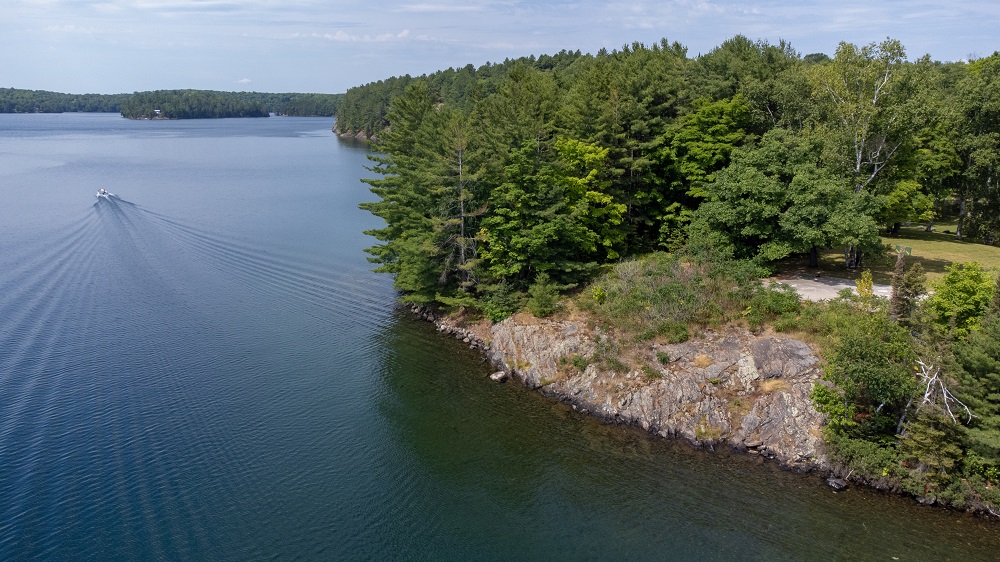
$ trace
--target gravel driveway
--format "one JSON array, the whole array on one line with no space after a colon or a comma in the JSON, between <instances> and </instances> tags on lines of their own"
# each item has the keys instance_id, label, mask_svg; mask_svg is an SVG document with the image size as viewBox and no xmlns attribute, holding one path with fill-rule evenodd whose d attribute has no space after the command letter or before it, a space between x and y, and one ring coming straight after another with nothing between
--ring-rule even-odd
<instances>
[{"instance_id":1,"label":"gravel driveway","mask_svg":"<svg viewBox=\"0 0 1000 562\"><path fill-rule=\"evenodd\" d=\"M769 279L771 282L784 284L793 287L803 300L818 301L836 298L839 292L847 287L856 291L856 286L853 280L830 277L797 274L781 275ZM887 285L881 285L875 284L874 289L875 294L887 298L891 296L891 287Z\"/></svg>"}]
</instances>

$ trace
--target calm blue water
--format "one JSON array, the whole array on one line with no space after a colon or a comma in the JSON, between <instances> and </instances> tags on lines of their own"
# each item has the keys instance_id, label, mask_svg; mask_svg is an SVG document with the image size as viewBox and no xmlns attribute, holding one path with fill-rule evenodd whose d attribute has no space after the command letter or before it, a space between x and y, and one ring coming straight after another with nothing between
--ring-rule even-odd
<instances>
[{"instance_id":1,"label":"calm blue water","mask_svg":"<svg viewBox=\"0 0 1000 562\"><path fill-rule=\"evenodd\" d=\"M379 223L356 205L372 197L358 178L365 175L365 148L335 140L326 119L290 118L156 122L124 120L116 115L0 115L0 424L0 560L229 560L708 559L810 560L814 559L989 560L1000 550L997 525L859 490L835 495L816 477L788 474L739 456L693 451L631 429L606 426L511 384L494 385L480 356L394 308L390 278L372 273L361 249L373 242L360 232ZM106 200L93 197L102 186L116 195Z\"/></svg>"}]
</instances>

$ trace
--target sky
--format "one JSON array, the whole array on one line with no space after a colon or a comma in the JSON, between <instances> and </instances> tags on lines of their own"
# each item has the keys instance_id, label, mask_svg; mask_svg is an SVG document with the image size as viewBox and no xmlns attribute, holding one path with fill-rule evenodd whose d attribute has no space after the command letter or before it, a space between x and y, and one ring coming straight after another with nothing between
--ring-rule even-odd
<instances>
[{"instance_id":1,"label":"sky","mask_svg":"<svg viewBox=\"0 0 1000 562\"><path fill-rule=\"evenodd\" d=\"M354 86L406 73L415 76L443 69L566 50L595 53L602 48L612 51L637 41L649 45L664 39L686 46L690 57L706 53L737 34L774 44L783 39L801 54L824 53L832 56L841 40L860 45L892 38L901 40L911 60L927 54L934 60L951 61L987 56L1000 49L1000 1L994 0L838 0L834 1L756 0L558 1L476 0L382 1L279 0L0 0L0 86L71 93L124 93L149 90L187 88L232 91L341 93Z\"/></svg>"}]
</instances>

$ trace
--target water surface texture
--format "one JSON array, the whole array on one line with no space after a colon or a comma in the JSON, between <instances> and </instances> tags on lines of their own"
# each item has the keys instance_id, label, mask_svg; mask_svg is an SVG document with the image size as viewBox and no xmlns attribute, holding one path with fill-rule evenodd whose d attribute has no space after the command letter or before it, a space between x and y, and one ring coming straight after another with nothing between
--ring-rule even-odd
<instances>
[{"instance_id":1,"label":"water surface texture","mask_svg":"<svg viewBox=\"0 0 1000 562\"><path fill-rule=\"evenodd\" d=\"M395 308L390 277L372 273L362 249L374 241L361 233L380 224L356 205L372 197L358 178L367 174L364 147L334 139L329 120L305 118L185 121L129 121L110 114L0 115L0 443L0 560L251 560L264 559L376 560L563 559L680 560L756 559L763 560L989 560L1000 551L1000 529L994 524L861 490L834 494L817 477L788 474L741 456L697 451L626 428L605 425L512 384L494 385L480 356ZM96 199L100 187L115 195Z\"/></svg>"}]
</instances>

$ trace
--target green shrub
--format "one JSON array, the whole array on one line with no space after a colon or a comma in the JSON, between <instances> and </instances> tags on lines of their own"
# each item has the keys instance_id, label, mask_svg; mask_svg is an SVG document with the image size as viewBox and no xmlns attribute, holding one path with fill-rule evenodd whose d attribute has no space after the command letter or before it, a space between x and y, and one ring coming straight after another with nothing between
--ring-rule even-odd
<instances>
[{"instance_id":1,"label":"green shrub","mask_svg":"<svg viewBox=\"0 0 1000 562\"><path fill-rule=\"evenodd\" d=\"M628 368L618 357L619 347L614 341L607 338L597 337L594 342L595 348L590 360L599 366L603 369L619 373L627 372Z\"/></svg>"},{"instance_id":2,"label":"green shrub","mask_svg":"<svg viewBox=\"0 0 1000 562\"><path fill-rule=\"evenodd\" d=\"M523 296L505 281L501 282L490 287L486 295L482 300L482 309L484 314L494 323L499 322L516 313L521 307Z\"/></svg>"},{"instance_id":3,"label":"green shrub","mask_svg":"<svg viewBox=\"0 0 1000 562\"><path fill-rule=\"evenodd\" d=\"M668 322L660 325L660 332L666 339L668 343L681 343L689 339L689 333L686 325L676 322Z\"/></svg>"},{"instance_id":4,"label":"green shrub","mask_svg":"<svg viewBox=\"0 0 1000 562\"><path fill-rule=\"evenodd\" d=\"M901 460L894 447L863 439L857 439L844 436L835 436L827 435L827 441L830 445L833 459L841 462L857 475L871 479L887 478L898 480L907 475L905 470L900 465Z\"/></svg>"},{"instance_id":5,"label":"green shrub","mask_svg":"<svg viewBox=\"0 0 1000 562\"><path fill-rule=\"evenodd\" d=\"M737 316L760 286L757 276L763 271L749 262L729 261L721 263L683 258L660 252L654 252L643 257L618 263L594 282L591 289L592 299L579 299L579 307L592 312L602 320L641 341L663 336L669 341L678 342L687 340L691 325L708 326L721 324Z\"/></svg>"},{"instance_id":6,"label":"green shrub","mask_svg":"<svg viewBox=\"0 0 1000 562\"><path fill-rule=\"evenodd\" d=\"M598 305L602 305L606 302L607 298L607 293L601 285L595 285L592 289L592 295L594 300Z\"/></svg>"},{"instance_id":7,"label":"green shrub","mask_svg":"<svg viewBox=\"0 0 1000 562\"><path fill-rule=\"evenodd\" d=\"M649 365L643 365L642 369L646 380L651 381L660 379L664 376L660 371Z\"/></svg>"},{"instance_id":8,"label":"green shrub","mask_svg":"<svg viewBox=\"0 0 1000 562\"><path fill-rule=\"evenodd\" d=\"M936 323L943 329L960 338L965 336L971 331L975 329L987 310L994 290L992 278L978 262L952 264L941 282L934 285L934 292L927 300L927 305Z\"/></svg>"},{"instance_id":9,"label":"green shrub","mask_svg":"<svg viewBox=\"0 0 1000 562\"><path fill-rule=\"evenodd\" d=\"M559 286L551 282L548 274L544 272L540 272L536 277L535 281L528 289L529 297L527 303L527 307L530 312L537 317L547 317L552 315L558 310L559 306L558 300L560 296Z\"/></svg>"},{"instance_id":10,"label":"green shrub","mask_svg":"<svg viewBox=\"0 0 1000 562\"><path fill-rule=\"evenodd\" d=\"M780 318L791 318L801 310L800 298L793 288L786 285L779 284L766 287L760 286L754 291L749 300L749 305L743 312L752 330L756 329L765 323Z\"/></svg>"}]
</instances>

